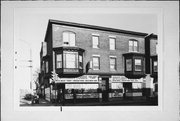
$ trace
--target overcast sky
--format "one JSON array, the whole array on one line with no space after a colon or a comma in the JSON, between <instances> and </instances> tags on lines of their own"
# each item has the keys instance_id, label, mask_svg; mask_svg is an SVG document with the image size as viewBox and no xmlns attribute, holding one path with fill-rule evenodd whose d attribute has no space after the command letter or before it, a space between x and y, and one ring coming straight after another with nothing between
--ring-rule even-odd
<instances>
[{"instance_id":1,"label":"overcast sky","mask_svg":"<svg viewBox=\"0 0 180 121\"><path fill-rule=\"evenodd\" d=\"M18 51L18 60L24 60L24 61L25 62L19 61L18 61L18 65L22 65L27 66L28 62L26 64L25 60L26 60L30 59L30 47L32 51L33 69L33 71L40 67L40 52L41 44L44 40L45 34L47 28L48 20L51 19L80 23L108 27L119 29L149 33L153 33L157 34L157 15L153 14L138 14L130 13L126 14L118 13L102 13L98 12L96 13L92 12L92 13L88 11L86 14L86 11L78 13L69 11L67 11L67 13L63 11L63 12L59 9L55 9L54 11L49 9L22 9L15 12L15 51ZM21 73L25 72L25 67L18 71ZM29 68L26 68L27 72Z\"/></svg>"}]
</instances>

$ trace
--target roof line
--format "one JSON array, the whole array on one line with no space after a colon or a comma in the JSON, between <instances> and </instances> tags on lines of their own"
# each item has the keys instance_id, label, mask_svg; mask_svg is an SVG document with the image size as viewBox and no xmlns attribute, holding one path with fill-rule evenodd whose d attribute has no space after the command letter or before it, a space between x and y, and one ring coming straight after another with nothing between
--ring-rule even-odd
<instances>
[{"instance_id":1,"label":"roof line","mask_svg":"<svg viewBox=\"0 0 180 121\"><path fill-rule=\"evenodd\" d=\"M101 30L105 31L114 32L128 34L139 36L147 36L148 34L147 33L137 32L124 30L112 28L99 26L93 25L83 24L71 22L57 20L49 19L49 23L53 24L57 24L69 26L78 27L92 29Z\"/></svg>"}]
</instances>

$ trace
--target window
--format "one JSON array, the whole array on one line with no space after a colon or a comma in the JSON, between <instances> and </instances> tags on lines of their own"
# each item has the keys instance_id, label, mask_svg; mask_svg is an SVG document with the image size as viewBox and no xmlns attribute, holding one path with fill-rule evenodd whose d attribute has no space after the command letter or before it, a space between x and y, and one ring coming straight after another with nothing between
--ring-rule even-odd
<instances>
[{"instance_id":1,"label":"window","mask_svg":"<svg viewBox=\"0 0 180 121\"><path fill-rule=\"evenodd\" d=\"M64 63L64 68L78 68L78 53L76 52L64 52L64 57L63 58L64 62L63 65Z\"/></svg>"},{"instance_id":2,"label":"window","mask_svg":"<svg viewBox=\"0 0 180 121\"><path fill-rule=\"evenodd\" d=\"M45 71L47 74L49 70L48 69L48 61L46 61L45 65L46 63L45 67L46 67Z\"/></svg>"},{"instance_id":3,"label":"window","mask_svg":"<svg viewBox=\"0 0 180 121\"><path fill-rule=\"evenodd\" d=\"M62 68L62 54L57 54L56 57L56 68Z\"/></svg>"},{"instance_id":4,"label":"window","mask_svg":"<svg viewBox=\"0 0 180 121\"><path fill-rule=\"evenodd\" d=\"M75 46L75 33L71 32L63 32L63 45L66 46Z\"/></svg>"},{"instance_id":5,"label":"window","mask_svg":"<svg viewBox=\"0 0 180 121\"><path fill-rule=\"evenodd\" d=\"M99 36L97 36L93 35L92 38L93 49L94 48L99 48Z\"/></svg>"},{"instance_id":6,"label":"window","mask_svg":"<svg viewBox=\"0 0 180 121\"><path fill-rule=\"evenodd\" d=\"M135 59L135 71L142 71L142 62L141 61L143 60L139 59Z\"/></svg>"},{"instance_id":7,"label":"window","mask_svg":"<svg viewBox=\"0 0 180 121\"><path fill-rule=\"evenodd\" d=\"M109 38L110 51L111 50L115 50L115 40L117 39L113 38Z\"/></svg>"},{"instance_id":8,"label":"window","mask_svg":"<svg viewBox=\"0 0 180 121\"><path fill-rule=\"evenodd\" d=\"M157 61L154 61L153 66L154 64L153 70L154 68L154 72L157 72L158 68L157 64L158 66Z\"/></svg>"},{"instance_id":9,"label":"window","mask_svg":"<svg viewBox=\"0 0 180 121\"><path fill-rule=\"evenodd\" d=\"M99 70L100 68L100 57L93 57L93 70Z\"/></svg>"},{"instance_id":10,"label":"window","mask_svg":"<svg viewBox=\"0 0 180 121\"><path fill-rule=\"evenodd\" d=\"M126 71L132 71L132 59L126 59Z\"/></svg>"},{"instance_id":11,"label":"window","mask_svg":"<svg viewBox=\"0 0 180 121\"><path fill-rule=\"evenodd\" d=\"M116 58L114 57L110 57L110 69L111 71L115 71L116 69Z\"/></svg>"},{"instance_id":12,"label":"window","mask_svg":"<svg viewBox=\"0 0 180 121\"><path fill-rule=\"evenodd\" d=\"M138 52L138 41L136 40L129 40L129 52Z\"/></svg>"},{"instance_id":13,"label":"window","mask_svg":"<svg viewBox=\"0 0 180 121\"><path fill-rule=\"evenodd\" d=\"M83 69L83 62L82 55L79 55L79 69Z\"/></svg>"}]
</instances>

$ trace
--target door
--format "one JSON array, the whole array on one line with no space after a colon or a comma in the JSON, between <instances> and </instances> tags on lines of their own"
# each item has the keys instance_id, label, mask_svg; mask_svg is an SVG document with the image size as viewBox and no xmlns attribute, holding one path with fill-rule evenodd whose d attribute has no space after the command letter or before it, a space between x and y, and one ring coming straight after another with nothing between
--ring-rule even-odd
<instances>
[{"instance_id":1,"label":"door","mask_svg":"<svg viewBox=\"0 0 180 121\"><path fill-rule=\"evenodd\" d=\"M102 78L102 101L103 101L105 102L109 100L109 92L108 94L109 88L109 78Z\"/></svg>"},{"instance_id":2,"label":"door","mask_svg":"<svg viewBox=\"0 0 180 121\"><path fill-rule=\"evenodd\" d=\"M132 91L132 83L123 83L124 92L123 96L124 98L131 97Z\"/></svg>"}]
</instances>

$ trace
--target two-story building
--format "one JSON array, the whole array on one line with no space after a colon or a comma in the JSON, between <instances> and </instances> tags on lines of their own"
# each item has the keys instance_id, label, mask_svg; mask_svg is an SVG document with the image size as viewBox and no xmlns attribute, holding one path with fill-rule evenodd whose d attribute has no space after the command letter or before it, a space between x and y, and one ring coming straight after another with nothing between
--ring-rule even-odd
<instances>
[{"instance_id":1,"label":"two-story building","mask_svg":"<svg viewBox=\"0 0 180 121\"><path fill-rule=\"evenodd\" d=\"M45 95L45 98L52 101L60 98L64 101L68 101L74 99L81 101L81 100L86 99L97 101L110 101L114 99L122 99L128 97L135 97L152 96L152 91L158 90L154 88L155 83L157 86L157 55L156 51L157 39L157 35L131 31L117 29L105 27L83 24L54 20L49 20L44 42L42 42L42 46L40 54L41 75L40 80L43 95Z\"/></svg>"}]
</instances>

